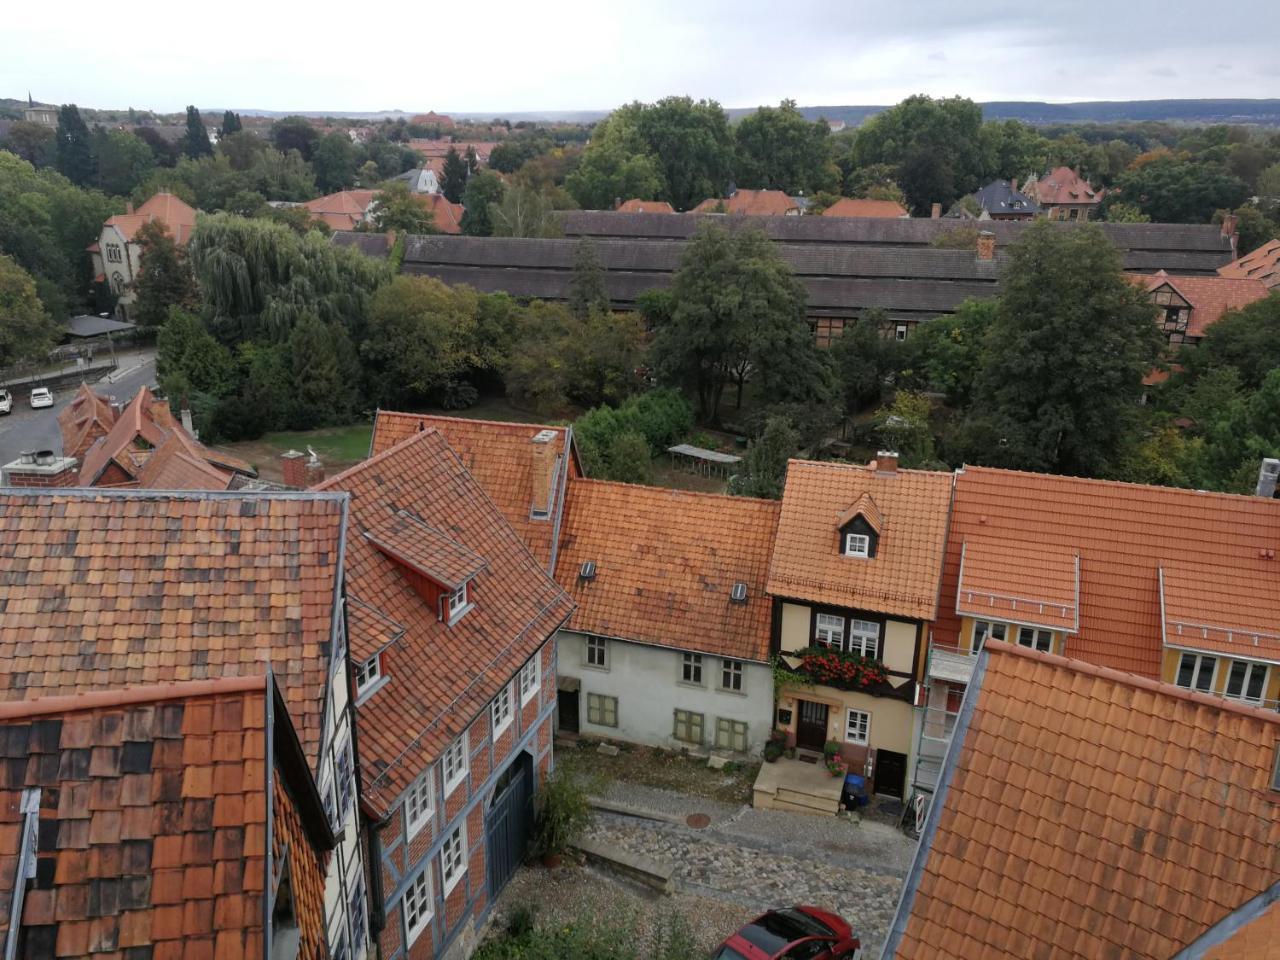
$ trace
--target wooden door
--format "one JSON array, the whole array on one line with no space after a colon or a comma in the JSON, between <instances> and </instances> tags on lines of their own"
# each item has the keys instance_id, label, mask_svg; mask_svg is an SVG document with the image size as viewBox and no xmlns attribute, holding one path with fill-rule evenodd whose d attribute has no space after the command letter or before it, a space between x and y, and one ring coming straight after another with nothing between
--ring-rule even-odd
<instances>
[{"instance_id":1,"label":"wooden door","mask_svg":"<svg viewBox=\"0 0 1280 960\"><path fill-rule=\"evenodd\" d=\"M828 705L800 699L797 725L796 742L797 747L822 752L827 739Z\"/></svg>"},{"instance_id":2,"label":"wooden door","mask_svg":"<svg viewBox=\"0 0 1280 960\"><path fill-rule=\"evenodd\" d=\"M904 797L906 778L907 757L900 753L879 749L876 753L876 760L874 772L874 789L876 793L896 797L900 799Z\"/></svg>"}]
</instances>

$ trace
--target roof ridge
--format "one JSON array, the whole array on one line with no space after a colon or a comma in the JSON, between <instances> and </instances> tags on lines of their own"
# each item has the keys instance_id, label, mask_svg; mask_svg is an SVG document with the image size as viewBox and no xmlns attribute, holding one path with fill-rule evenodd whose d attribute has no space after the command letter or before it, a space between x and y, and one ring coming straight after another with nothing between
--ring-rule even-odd
<instances>
[{"instance_id":1,"label":"roof ridge","mask_svg":"<svg viewBox=\"0 0 1280 960\"><path fill-rule=\"evenodd\" d=\"M63 497L85 500L104 498L154 500L252 499L279 500L313 499L319 501L342 502L350 495L343 491L311 490L253 490L249 489L229 490L156 490L133 487L93 487L31 488L13 487L0 489L0 497L7 498L15 497L56 499Z\"/></svg>"},{"instance_id":2,"label":"roof ridge","mask_svg":"<svg viewBox=\"0 0 1280 960\"><path fill-rule=\"evenodd\" d=\"M920 476L954 476L956 471L929 470L913 468L897 468L891 473L878 470L869 464L859 464L842 461L824 461L801 458L789 458L788 466L794 463L802 465L845 470L854 469L875 475L890 476L897 474L908 474Z\"/></svg>"},{"instance_id":3,"label":"roof ridge","mask_svg":"<svg viewBox=\"0 0 1280 960\"><path fill-rule=\"evenodd\" d=\"M434 428L428 427L413 434L399 441L380 453L367 458L330 477L314 485L308 490L319 492L327 492L337 481L345 479L357 472L386 459L393 453L424 437L441 433Z\"/></svg>"},{"instance_id":4,"label":"roof ridge","mask_svg":"<svg viewBox=\"0 0 1280 960\"><path fill-rule=\"evenodd\" d=\"M664 487L655 485L584 477L572 477L569 486L580 485L641 489L659 496L685 497L695 499L705 499L724 500L761 505L770 505L781 508L781 501L758 497L740 496L732 494Z\"/></svg>"},{"instance_id":5,"label":"roof ridge","mask_svg":"<svg viewBox=\"0 0 1280 960\"><path fill-rule=\"evenodd\" d=\"M984 649L994 653L1041 661L1079 674L1093 676L1151 692L1234 713L1280 726L1280 712L1254 707L1223 697L1216 697L1134 674L1060 655L1040 652L1005 641L989 639L984 642Z\"/></svg>"},{"instance_id":6,"label":"roof ridge","mask_svg":"<svg viewBox=\"0 0 1280 960\"><path fill-rule=\"evenodd\" d=\"M473 418L427 413L419 413L385 410L379 409L378 416L389 416L407 418L429 418L451 422L475 424L483 424L495 426L509 426L527 428L553 429L560 430L567 429L570 424L540 423L531 423L516 421L507 421L478 418Z\"/></svg>"},{"instance_id":7,"label":"roof ridge","mask_svg":"<svg viewBox=\"0 0 1280 960\"><path fill-rule=\"evenodd\" d=\"M1037 477L1111 487L1121 487L1226 500L1237 502L1275 503L1276 501L1250 494L1237 494L1189 488L1177 487L1110 479L1085 477L1067 474L1057 474L1017 469L965 464L955 470L956 476L976 472Z\"/></svg>"},{"instance_id":8,"label":"roof ridge","mask_svg":"<svg viewBox=\"0 0 1280 960\"><path fill-rule=\"evenodd\" d=\"M27 716L36 716L178 699L265 688L265 680L270 674L269 666L264 672L249 675L185 681L145 686L124 687L77 694L45 696L31 699L0 702L0 722Z\"/></svg>"}]
</instances>

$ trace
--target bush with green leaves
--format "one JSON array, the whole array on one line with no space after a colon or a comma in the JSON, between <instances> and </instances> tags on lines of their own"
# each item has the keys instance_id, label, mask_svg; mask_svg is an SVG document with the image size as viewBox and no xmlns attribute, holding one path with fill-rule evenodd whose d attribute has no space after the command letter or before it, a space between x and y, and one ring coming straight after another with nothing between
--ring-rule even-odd
<instances>
[{"instance_id":1,"label":"bush with green leaves","mask_svg":"<svg viewBox=\"0 0 1280 960\"><path fill-rule=\"evenodd\" d=\"M536 797L537 807L534 826L533 851L536 855L545 857L563 854L571 847L591 822L591 809L585 792L568 770L556 769L544 782Z\"/></svg>"},{"instance_id":2,"label":"bush with green leaves","mask_svg":"<svg viewBox=\"0 0 1280 960\"><path fill-rule=\"evenodd\" d=\"M693 410L680 392L669 389L658 389L634 396L618 407L596 407L581 416L574 424L575 438L589 475L603 478L609 472L610 452L615 449L615 438L628 433L638 434L648 445L651 456L661 452L684 437L693 426Z\"/></svg>"}]
</instances>

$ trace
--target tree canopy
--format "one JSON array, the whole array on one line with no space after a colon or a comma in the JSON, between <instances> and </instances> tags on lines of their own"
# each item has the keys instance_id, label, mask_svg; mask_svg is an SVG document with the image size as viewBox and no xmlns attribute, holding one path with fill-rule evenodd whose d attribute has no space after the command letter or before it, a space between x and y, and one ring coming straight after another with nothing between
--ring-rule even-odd
<instances>
[{"instance_id":1,"label":"tree canopy","mask_svg":"<svg viewBox=\"0 0 1280 960\"><path fill-rule=\"evenodd\" d=\"M736 152L736 182L739 187L780 190L791 194L838 190L840 174L831 157L830 130L825 121L811 122L802 116L793 100L784 100L777 108L763 106L740 121L734 129Z\"/></svg>"},{"instance_id":2,"label":"tree canopy","mask_svg":"<svg viewBox=\"0 0 1280 960\"><path fill-rule=\"evenodd\" d=\"M187 106L186 132L183 144L184 153L187 157L193 159L212 155L213 149L203 118L196 106Z\"/></svg>"},{"instance_id":3,"label":"tree canopy","mask_svg":"<svg viewBox=\"0 0 1280 960\"><path fill-rule=\"evenodd\" d=\"M0 255L0 318L0 368L21 360L42 358L56 342L59 328L46 313L37 295L35 280L10 257Z\"/></svg>"}]
</instances>

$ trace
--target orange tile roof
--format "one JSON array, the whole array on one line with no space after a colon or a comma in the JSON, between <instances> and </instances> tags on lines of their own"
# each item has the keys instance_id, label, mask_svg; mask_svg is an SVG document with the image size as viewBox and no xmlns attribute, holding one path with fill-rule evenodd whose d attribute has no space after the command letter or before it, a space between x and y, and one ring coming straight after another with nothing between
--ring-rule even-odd
<instances>
[{"instance_id":1,"label":"orange tile roof","mask_svg":"<svg viewBox=\"0 0 1280 960\"><path fill-rule=\"evenodd\" d=\"M556 578L579 605L568 626L583 632L735 658L762 661L768 660L772 605L765 593L770 551L779 510L778 502L581 479L570 482ZM730 592L739 581L747 585L746 603L732 602ZM587 560L596 563L595 579L583 581L578 574Z\"/></svg>"},{"instance_id":2,"label":"orange tile roof","mask_svg":"<svg viewBox=\"0 0 1280 960\"><path fill-rule=\"evenodd\" d=\"M348 642L352 660L358 663L364 662L381 650L398 641L405 634L405 628L373 608L353 597L349 597L347 607Z\"/></svg>"},{"instance_id":3,"label":"orange tile roof","mask_svg":"<svg viewBox=\"0 0 1280 960\"><path fill-rule=\"evenodd\" d=\"M283 840L289 838L288 859L304 958L326 957L324 918L324 863L333 840L303 759L282 765L280 755L298 750L286 713L268 711L269 679L258 677L116 691L85 697L59 697L0 706L0 734L7 772L0 784L0 862L0 945L6 940L15 893L13 883L24 819L20 803L25 788L37 792L39 843L34 849L34 882L22 877L20 928L26 949L19 956L185 957L262 956L265 920L270 902L266 842L271 825L276 863L284 855ZM267 757L277 757L269 778Z\"/></svg>"},{"instance_id":4,"label":"orange tile roof","mask_svg":"<svg viewBox=\"0 0 1280 960\"><path fill-rule=\"evenodd\" d=\"M1242 573L1236 566L1217 566L1199 559L1186 556L1161 562L1160 577L1165 645L1176 647L1190 647L1244 657L1264 659L1280 664L1280 593L1277 589L1276 575L1259 576Z\"/></svg>"},{"instance_id":5,"label":"orange tile roof","mask_svg":"<svg viewBox=\"0 0 1280 960\"><path fill-rule=\"evenodd\" d=\"M347 539L345 580L349 595L405 629L387 674L389 679L357 712L364 803L382 816L406 787L456 738L571 614L573 604L544 570L439 431L428 428L317 486L320 490L350 492L351 531ZM437 605L422 594L402 565L386 556L362 533L380 526L401 511L409 511L488 563L471 583L469 597L474 606L451 625L439 620Z\"/></svg>"},{"instance_id":6,"label":"orange tile roof","mask_svg":"<svg viewBox=\"0 0 1280 960\"><path fill-rule=\"evenodd\" d=\"M1203 954L1204 960L1280 960L1280 901L1275 901L1258 916L1238 929L1235 933L1209 949Z\"/></svg>"},{"instance_id":7,"label":"orange tile roof","mask_svg":"<svg viewBox=\"0 0 1280 960\"><path fill-rule=\"evenodd\" d=\"M960 623L955 608L963 544L977 538L1023 555L1052 551L1080 556L1079 634L1068 639L1066 649L1072 657L1150 677L1160 676L1161 642L1159 568L1169 563L1193 560L1198 567L1230 570L1243 583L1253 583L1263 590L1280 575L1280 559L1268 559L1266 551L1280 550L1280 502L1261 498L967 466L957 475L943 582L944 602L933 631L943 643L957 643Z\"/></svg>"},{"instance_id":8,"label":"orange tile roof","mask_svg":"<svg viewBox=\"0 0 1280 960\"><path fill-rule=\"evenodd\" d=\"M1269 789L1280 731L1280 714L1249 708L1122 673L989 640L974 678L883 956L909 960L947 956L963 960L1021 960L1028 957L1171 957L1236 908L1280 881L1280 792Z\"/></svg>"},{"instance_id":9,"label":"orange tile roof","mask_svg":"<svg viewBox=\"0 0 1280 960\"><path fill-rule=\"evenodd\" d=\"M337 587L337 560L343 539L344 498L298 494L156 494L139 491L76 491L54 494L12 490L0 497L0 702L165 682L260 674L273 665L309 755L319 746Z\"/></svg>"},{"instance_id":10,"label":"orange tile roof","mask_svg":"<svg viewBox=\"0 0 1280 960\"><path fill-rule=\"evenodd\" d=\"M461 234L461 221L465 211L464 205L451 203L443 194L414 194L418 199L431 210L434 228L442 234Z\"/></svg>"},{"instance_id":11,"label":"orange tile roof","mask_svg":"<svg viewBox=\"0 0 1280 960\"><path fill-rule=\"evenodd\" d=\"M138 487L155 490L224 490L229 488L234 478L233 474L220 470L205 460L190 456L186 447L176 436L170 435L147 457L137 475Z\"/></svg>"},{"instance_id":12,"label":"orange tile roof","mask_svg":"<svg viewBox=\"0 0 1280 960\"><path fill-rule=\"evenodd\" d=\"M108 434L116 421L116 412L112 407L109 398L93 391L86 383L81 382L72 400L58 415L58 420L64 455L80 458L96 440Z\"/></svg>"},{"instance_id":13,"label":"orange tile roof","mask_svg":"<svg viewBox=\"0 0 1280 960\"><path fill-rule=\"evenodd\" d=\"M313 214L313 218L323 221L333 230L351 230L364 221L376 194L374 190L359 189L341 191L304 202L302 206Z\"/></svg>"},{"instance_id":14,"label":"orange tile roof","mask_svg":"<svg viewBox=\"0 0 1280 960\"><path fill-rule=\"evenodd\" d=\"M1219 276L1242 279L1257 279L1269 288L1280 287L1280 239L1275 239L1264 244L1253 251L1218 269Z\"/></svg>"},{"instance_id":15,"label":"orange tile roof","mask_svg":"<svg viewBox=\"0 0 1280 960\"><path fill-rule=\"evenodd\" d=\"M446 590L456 590L487 567L487 561L442 531L425 523L407 511L400 510L376 522L370 522L363 532L364 537L388 557L427 577Z\"/></svg>"},{"instance_id":16,"label":"orange tile roof","mask_svg":"<svg viewBox=\"0 0 1280 960\"><path fill-rule=\"evenodd\" d=\"M619 213L657 213L672 214L676 212L669 202L663 201L651 201L636 199L630 199L621 203L616 209Z\"/></svg>"},{"instance_id":17,"label":"orange tile roof","mask_svg":"<svg viewBox=\"0 0 1280 960\"><path fill-rule=\"evenodd\" d=\"M929 621L936 615L952 478L950 473L904 470L880 473L873 467L794 460L789 465L767 588L771 595ZM875 558L862 559L843 556L839 542L839 518L864 495L872 497L884 520Z\"/></svg>"},{"instance_id":18,"label":"orange tile roof","mask_svg":"<svg viewBox=\"0 0 1280 960\"><path fill-rule=\"evenodd\" d=\"M842 198L823 211L822 216L841 217L902 218L910 216L908 212L901 204L893 201L868 199Z\"/></svg>"},{"instance_id":19,"label":"orange tile roof","mask_svg":"<svg viewBox=\"0 0 1280 960\"><path fill-rule=\"evenodd\" d=\"M966 539L961 546L961 565L956 597L956 610L961 615L1046 627L1073 633L1078 629L1079 577L1079 556L1069 551L1045 546L1033 547L975 538Z\"/></svg>"},{"instance_id":20,"label":"orange tile roof","mask_svg":"<svg viewBox=\"0 0 1280 960\"><path fill-rule=\"evenodd\" d=\"M799 212L799 204L782 190L760 190L738 189L730 198L710 198L699 203L694 209L693 213L712 213L719 212L718 208L722 205L726 214L757 216L778 216Z\"/></svg>"},{"instance_id":21,"label":"orange tile roof","mask_svg":"<svg viewBox=\"0 0 1280 960\"><path fill-rule=\"evenodd\" d=\"M1192 306L1186 333L1188 337L1203 337L1206 329L1229 311L1239 309L1267 296L1270 290L1258 279L1242 279L1219 276L1204 277L1192 276L1170 276L1162 270L1152 275L1129 275L1131 281L1141 285L1151 294L1167 285Z\"/></svg>"},{"instance_id":22,"label":"orange tile roof","mask_svg":"<svg viewBox=\"0 0 1280 960\"><path fill-rule=\"evenodd\" d=\"M188 241L195 226L197 212L175 195L163 191L154 195L133 212L112 216L105 221L105 225L115 227L126 242L132 241L138 229L151 221L161 221L178 245L184 245Z\"/></svg>"},{"instance_id":23,"label":"orange tile roof","mask_svg":"<svg viewBox=\"0 0 1280 960\"><path fill-rule=\"evenodd\" d=\"M1102 190L1094 190L1088 181L1082 178L1071 167L1061 166L1036 179L1035 186L1035 199L1043 206L1059 204L1099 204L1104 194Z\"/></svg>"},{"instance_id":24,"label":"orange tile roof","mask_svg":"<svg viewBox=\"0 0 1280 960\"><path fill-rule=\"evenodd\" d=\"M426 429L438 429L487 494L499 507L507 520L546 569L550 569L556 513L546 520L533 520L530 515L533 498L533 466L532 437L544 430L554 430L556 449L563 455L567 443L570 447L569 476L582 476L576 452L572 447L570 427L492 421L430 415L377 411L370 451L374 455L385 451L409 436Z\"/></svg>"}]
</instances>

